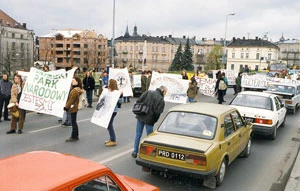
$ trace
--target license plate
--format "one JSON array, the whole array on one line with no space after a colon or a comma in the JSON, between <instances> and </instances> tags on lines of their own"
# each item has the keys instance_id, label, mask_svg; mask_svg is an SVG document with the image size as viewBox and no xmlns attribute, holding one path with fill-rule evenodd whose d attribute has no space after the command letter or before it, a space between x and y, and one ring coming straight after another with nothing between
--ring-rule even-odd
<instances>
[{"instance_id":1,"label":"license plate","mask_svg":"<svg viewBox=\"0 0 300 191\"><path fill-rule=\"evenodd\" d=\"M185 161L185 154L174 152L167 151L163 150L158 150L158 156L172 159L180 160Z\"/></svg>"}]
</instances>

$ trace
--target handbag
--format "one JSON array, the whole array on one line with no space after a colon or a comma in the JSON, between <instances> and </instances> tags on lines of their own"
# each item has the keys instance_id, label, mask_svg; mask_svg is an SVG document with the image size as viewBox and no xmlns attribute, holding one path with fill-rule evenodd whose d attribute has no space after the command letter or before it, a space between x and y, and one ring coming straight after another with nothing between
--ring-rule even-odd
<instances>
[{"instance_id":1,"label":"handbag","mask_svg":"<svg viewBox=\"0 0 300 191\"><path fill-rule=\"evenodd\" d=\"M133 106L132 111L134 114L139 115L144 115L148 114L149 110L149 106L147 104L141 103L136 102Z\"/></svg>"}]
</instances>

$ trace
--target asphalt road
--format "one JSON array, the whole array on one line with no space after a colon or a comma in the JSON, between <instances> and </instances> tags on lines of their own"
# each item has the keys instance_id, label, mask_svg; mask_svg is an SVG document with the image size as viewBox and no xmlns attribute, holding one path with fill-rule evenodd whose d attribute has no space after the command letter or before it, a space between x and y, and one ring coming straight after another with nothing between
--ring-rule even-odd
<instances>
[{"instance_id":1,"label":"asphalt road","mask_svg":"<svg viewBox=\"0 0 300 191\"><path fill-rule=\"evenodd\" d=\"M108 139L108 134L107 130L91 123L90 120L94 110L89 108L80 111L78 115L78 123L79 127L80 141L73 143L66 143L65 139L69 137L71 133L71 128L62 128L58 122L56 117L47 115L42 115L32 112L27 114L23 135L14 134L7 136L6 132L9 128L10 122L4 122L0 123L0 158L35 150L46 150L72 154L88 159L103 163L111 168L114 172L130 176L139 179L157 186L163 191L200 190L212 190L202 186L201 181L181 176L171 177L164 177L157 175L151 175L141 171L141 167L135 164L135 160L130 155L133 149L133 142L135 134L135 127L136 121L131 111L132 104L134 100L133 98L130 103L124 103L118 113L115 119L115 127L117 139L117 146L108 148L104 146L104 141ZM224 183L215 190L230 191L246 191L283 190L287 180L290 168L294 159L300 143L292 140L295 138L300 138L300 109L295 115L288 114L285 127L278 130L277 138L273 141L263 136L254 136L252 143L252 150L250 155L247 159L239 158L228 167ZM198 96L197 100L205 102L213 102L217 103L217 99L204 96ZM227 104L233 97L231 88L225 98ZM167 103L165 111L177 104Z\"/></svg>"}]
</instances>

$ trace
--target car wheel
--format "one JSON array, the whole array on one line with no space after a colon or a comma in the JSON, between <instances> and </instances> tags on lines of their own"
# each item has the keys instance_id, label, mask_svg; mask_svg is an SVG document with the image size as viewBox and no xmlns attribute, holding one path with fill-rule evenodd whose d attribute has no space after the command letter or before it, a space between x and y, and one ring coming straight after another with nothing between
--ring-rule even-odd
<instances>
[{"instance_id":1,"label":"car wheel","mask_svg":"<svg viewBox=\"0 0 300 191\"><path fill-rule=\"evenodd\" d=\"M218 174L216 176L216 185L219 186L221 185L224 179L226 173L227 163L225 158L224 158L221 164Z\"/></svg>"},{"instance_id":2,"label":"car wheel","mask_svg":"<svg viewBox=\"0 0 300 191\"><path fill-rule=\"evenodd\" d=\"M292 114L295 114L296 112L296 108L298 107L294 107L292 110Z\"/></svg>"},{"instance_id":3,"label":"car wheel","mask_svg":"<svg viewBox=\"0 0 300 191\"><path fill-rule=\"evenodd\" d=\"M276 139L277 133L277 125L278 125L277 123L274 127L274 130L272 134L271 135L271 139L274 140Z\"/></svg>"},{"instance_id":4,"label":"car wheel","mask_svg":"<svg viewBox=\"0 0 300 191\"><path fill-rule=\"evenodd\" d=\"M250 154L251 149L251 145L252 141L251 143L251 137L250 137L247 144L245 148L242 152L241 156L245 158L247 158Z\"/></svg>"}]
</instances>

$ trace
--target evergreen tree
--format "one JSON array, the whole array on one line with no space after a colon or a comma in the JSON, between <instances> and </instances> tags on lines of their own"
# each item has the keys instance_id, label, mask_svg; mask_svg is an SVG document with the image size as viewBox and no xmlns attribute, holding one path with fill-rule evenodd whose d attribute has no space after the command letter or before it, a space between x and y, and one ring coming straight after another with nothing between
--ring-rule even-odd
<instances>
[{"instance_id":1,"label":"evergreen tree","mask_svg":"<svg viewBox=\"0 0 300 191\"><path fill-rule=\"evenodd\" d=\"M182 50L182 46L181 44L179 45L174 58L171 65L170 64L169 71L180 71L182 68L182 59L183 55Z\"/></svg>"},{"instance_id":2,"label":"evergreen tree","mask_svg":"<svg viewBox=\"0 0 300 191\"><path fill-rule=\"evenodd\" d=\"M189 42L189 38L188 38L186 43L185 48L183 55L182 64L182 68L188 70L194 70L192 57L193 57L193 56Z\"/></svg>"}]
</instances>

